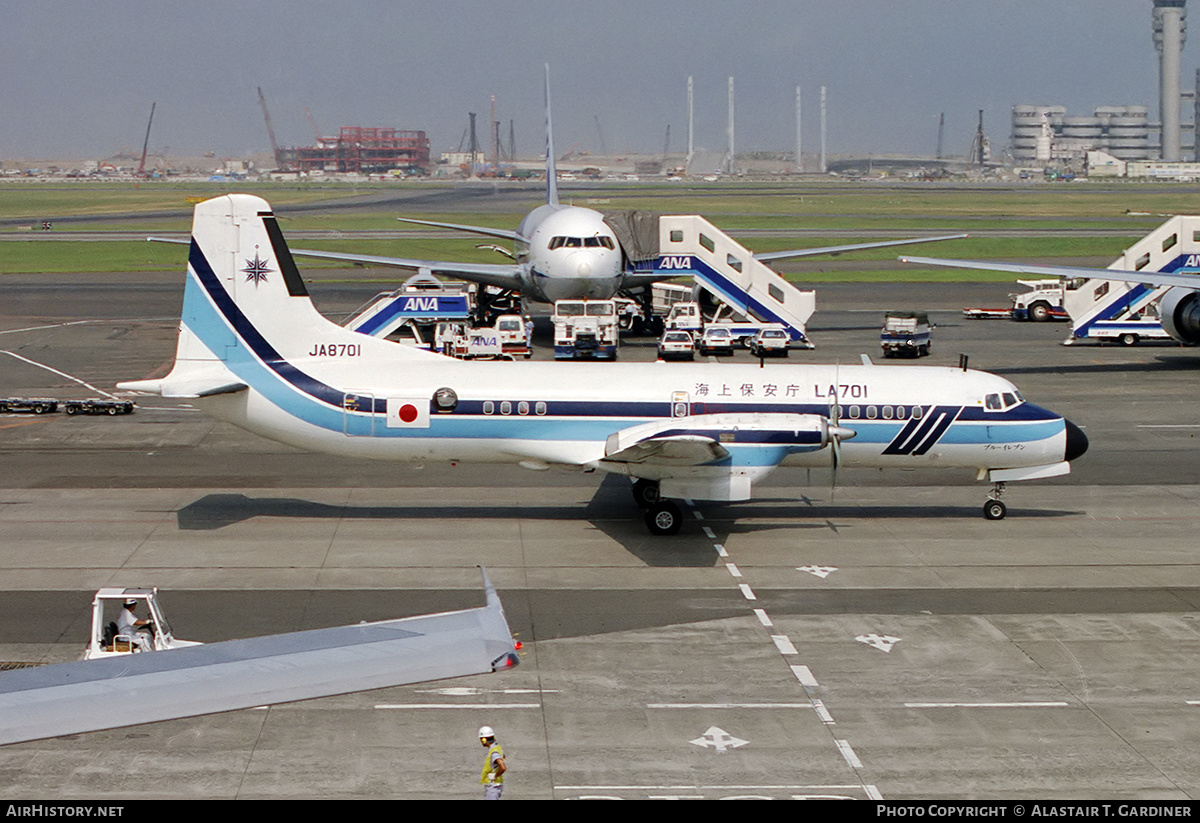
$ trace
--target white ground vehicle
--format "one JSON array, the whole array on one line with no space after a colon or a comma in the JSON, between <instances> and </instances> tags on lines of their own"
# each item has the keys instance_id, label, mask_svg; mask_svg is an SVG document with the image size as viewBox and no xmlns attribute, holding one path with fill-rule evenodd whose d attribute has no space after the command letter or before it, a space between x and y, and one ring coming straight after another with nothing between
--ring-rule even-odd
<instances>
[{"instance_id":1,"label":"white ground vehicle","mask_svg":"<svg viewBox=\"0 0 1200 823\"><path fill-rule=\"evenodd\" d=\"M690 332L681 330L668 330L663 334L658 346L658 358L662 360L694 360L695 348L695 342Z\"/></svg>"},{"instance_id":2,"label":"white ground vehicle","mask_svg":"<svg viewBox=\"0 0 1200 823\"><path fill-rule=\"evenodd\" d=\"M703 327L703 319L699 304L691 301L683 301L672 305L665 319L665 328L669 330L680 330L698 333Z\"/></svg>"},{"instance_id":3,"label":"white ground vehicle","mask_svg":"<svg viewBox=\"0 0 1200 823\"><path fill-rule=\"evenodd\" d=\"M931 344L931 327L926 312L888 312L885 316L880 335L882 349L884 357L919 357L930 354Z\"/></svg>"},{"instance_id":4,"label":"white ground vehicle","mask_svg":"<svg viewBox=\"0 0 1200 823\"><path fill-rule=\"evenodd\" d=\"M556 302L553 318L555 333L555 359L594 359L615 360L618 342L618 319L615 300L561 300Z\"/></svg>"},{"instance_id":5,"label":"white ground vehicle","mask_svg":"<svg viewBox=\"0 0 1200 823\"><path fill-rule=\"evenodd\" d=\"M1018 284L1027 287L1029 291L1017 294L1009 294L1013 304L1012 319L1042 322L1054 319L1067 319L1067 314L1064 308L1064 285L1061 279L1046 279L1044 280L1017 280Z\"/></svg>"},{"instance_id":6,"label":"white ground vehicle","mask_svg":"<svg viewBox=\"0 0 1200 823\"><path fill-rule=\"evenodd\" d=\"M769 326L761 329L750 339L748 346L751 352L755 357L780 356L787 357L789 349L789 336L782 326Z\"/></svg>"},{"instance_id":7,"label":"white ground vehicle","mask_svg":"<svg viewBox=\"0 0 1200 823\"><path fill-rule=\"evenodd\" d=\"M147 651L154 651L202 645L193 641L175 640L159 603L157 588L121 588L111 587L98 590L93 601L90 638L84 656L85 660L97 659ZM140 629L135 636L120 633L117 627L119 617L125 601L130 599L137 601L135 613L139 620L149 620L150 624Z\"/></svg>"},{"instance_id":8,"label":"white ground vehicle","mask_svg":"<svg viewBox=\"0 0 1200 823\"><path fill-rule=\"evenodd\" d=\"M720 326L710 325L705 330L697 342L697 352L702 356L729 356L733 355L734 338L730 330Z\"/></svg>"}]
</instances>

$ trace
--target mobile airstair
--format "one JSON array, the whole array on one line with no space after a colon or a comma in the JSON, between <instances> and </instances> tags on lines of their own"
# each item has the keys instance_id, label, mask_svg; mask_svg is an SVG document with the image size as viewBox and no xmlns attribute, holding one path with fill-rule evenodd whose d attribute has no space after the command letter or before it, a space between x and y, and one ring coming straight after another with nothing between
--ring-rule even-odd
<instances>
[{"instance_id":1,"label":"mobile airstair","mask_svg":"<svg viewBox=\"0 0 1200 823\"><path fill-rule=\"evenodd\" d=\"M1068 345L1087 339L1112 340L1131 346L1143 339L1171 339L1162 326L1157 304L1169 287L1091 278L1082 278L1064 281L1063 305L1073 321L1071 336L1064 342ZM1133 245L1107 268L1131 271L1172 272L1200 267L1200 216L1176 216Z\"/></svg>"},{"instance_id":2,"label":"mobile airstair","mask_svg":"<svg viewBox=\"0 0 1200 823\"><path fill-rule=\"evenodd\" d=\"M659 219L659 255L654 261L654 272L665 278L690 275L705 290L738 313L764 322L782 324L793 343L806 348L813 348L806 334L806 324L815 309L815 292L798 289L765 264L755 258L754 254L702 217L697 216L661 215Z\"/></svg>"}]
</instances>

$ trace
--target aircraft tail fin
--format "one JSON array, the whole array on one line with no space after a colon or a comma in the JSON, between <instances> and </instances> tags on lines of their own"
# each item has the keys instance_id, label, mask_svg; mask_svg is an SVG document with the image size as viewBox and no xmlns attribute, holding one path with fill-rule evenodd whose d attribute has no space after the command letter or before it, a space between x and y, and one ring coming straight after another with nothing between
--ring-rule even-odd
<instances>
[{"instance_id":1,"label":"aircraft tail fin","mask_svg":"<svg viewBox=\"0 0 1200 823\"><path fill-rule=\"evenodd\" d=\"M119 383L119 388L178 397L200 397L236 392L248 387L264 366L286 379L304 380L293 363L311 354L315 346L324 352L360 352L365 345L387 345L395 357L413 359L433 355L386 341L377 341L331 322L316 310L268 202L258 197L244 194L229 194L199 203L195 209L175 366L166 378Z\"/></svg>"},{"instance_id":2,"label":"aircraft tail fin","mask_svg":"<svg viewBox=\"0 0 1200 823\"><path fill-rule=\"evenodd\" d=\"M545 97L546 119L546 163L547 185L547 201L549 205L555 206L559 205L557 182L556 160L554 148L551 109L550 74L550 68L548 62L545 66Z\"/></svg>"}]
</instances>

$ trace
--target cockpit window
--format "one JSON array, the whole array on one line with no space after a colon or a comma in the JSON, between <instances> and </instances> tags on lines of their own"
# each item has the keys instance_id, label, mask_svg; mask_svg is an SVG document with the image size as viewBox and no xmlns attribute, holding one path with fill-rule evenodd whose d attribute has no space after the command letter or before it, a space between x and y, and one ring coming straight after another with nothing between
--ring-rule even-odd
<instances>
[{"instance_id":1,"label":"cockpit window","mask_svg":"<svg viewBox=\"0 0 1200 823\"><path fill-rule=\"evenodd\" d=\"M554 236L550 242L548 248L554 250L560 248L604 248L614 250L615 246L612 238L605 236L597 236L582 238L576 237Z\"/></svg>"},{"instance_id":2,"label":"cockpit window","mask_svg":"<svg viewBox=\"0 0 1200 823\"><path fill-rule=\"evenodd\" d=\"M1024 401L1020 394L1014 390L1010 392L996 393L986 395L984 399L984 405L986 410L991 411L1002 411L1016 406L1020 404Z\"/></svg>"}]
</instances>

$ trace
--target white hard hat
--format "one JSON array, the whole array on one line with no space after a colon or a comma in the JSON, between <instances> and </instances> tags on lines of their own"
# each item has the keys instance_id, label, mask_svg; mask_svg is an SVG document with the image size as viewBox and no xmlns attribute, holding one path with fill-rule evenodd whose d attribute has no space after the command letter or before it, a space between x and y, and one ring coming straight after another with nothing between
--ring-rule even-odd
<instances>
[{"instance_id":1,"label":"white hard hat","mask_svg":"<svg viewBox=\"0 0 1200 823\"><path fill-rule=\"evenodd\" d=\"M480 727L478 735L481 739L492 738L496 736L492 727L484 725Z\"/></svg>"}]
</instances>

